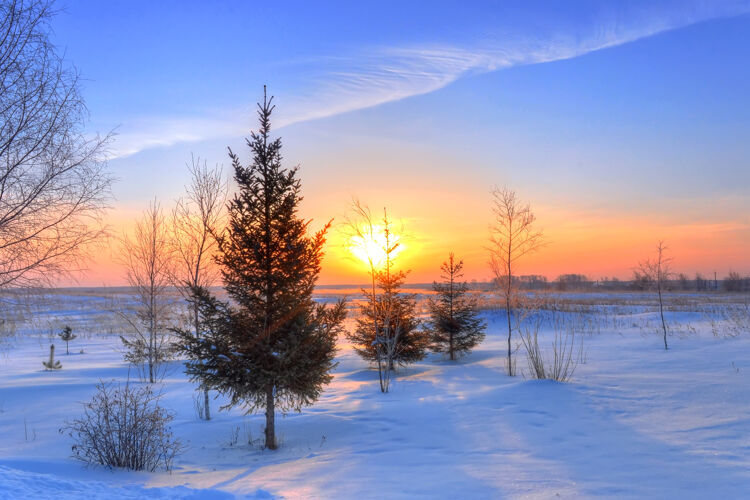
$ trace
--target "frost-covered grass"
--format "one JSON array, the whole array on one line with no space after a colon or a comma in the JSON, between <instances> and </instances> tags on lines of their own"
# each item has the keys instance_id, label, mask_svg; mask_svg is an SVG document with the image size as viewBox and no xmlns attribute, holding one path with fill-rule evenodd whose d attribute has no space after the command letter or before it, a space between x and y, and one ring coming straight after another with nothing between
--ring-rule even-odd
<instances>
[{"instance_id":1,"label":"frost-covered grass","mask_svg":"<svg viewBox=\"0 0 750 500\"><path fill-rule=\"evenodd\" d=\"M176 413L173 428L177 437L189 446L176 460L174 472L138 473L86 467L70 458L71 440L58 432L64 421L78 417L99 380L126 380L129 371L120 354L115 322L97 334L95 319L107 316L86 300L100 301L93 292L83 301L60 299L54 310L92 326L90 334L71 342L71 355L58 354L63 370L44 372L41 362L49 355L49 334L22 326L4 342L0 362L0 498L224 498L239 497L384 498L436 497L441 498L553 497L744 498L750 487L750 332L727 338L715 336L726 319L709 316L718 307L743 301L747 297L716 296L708 308L682 306L698 302L692 296L677 302L667 316L674 330L666 353L657 332L656 313L645 298L596 301L596 294L586 294L578 301L566 294L567 307L548 311L541 336L542 347L552 339L554 322L575 327L583 337L585 353L570 384L505 376L503 310L482 312L489 325L486 341L474 352L454 363L435 355L399 371L389 394L380 394L376 374L342 341L334 380L316 405L277 421L280 449L271 453L260 448L263 416L245 414L239 409L217 412L221 399L212 401L214 420L199 421L193 405L194 387L184 378L179 361L172 363L162 386L162 405ZM526 369L522 348L517 354L519 371Z\"/></svg>"}]
</instances>

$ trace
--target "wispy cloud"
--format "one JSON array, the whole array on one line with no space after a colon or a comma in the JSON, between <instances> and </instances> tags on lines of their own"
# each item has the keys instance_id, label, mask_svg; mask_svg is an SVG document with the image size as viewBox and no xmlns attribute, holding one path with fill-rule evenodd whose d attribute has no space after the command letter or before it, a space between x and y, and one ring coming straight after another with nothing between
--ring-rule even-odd
<instances>
[{"instance_id":1,"label":"wispy cloud","mask_svg":"<svg viewBox=\"0 0 750 500\"><path fill-rule=\"evenodd\" d=\"M660 4L645 2L641 8L601 13L585 26L554 26L543 33L506 35L501 28L488 40L471 45L454 45L446 43L428 43L403 47L375 47L333 57L321 57L293 64L291 80L296 82L277 94L283 104L276 122L277 128L292 124L341 114L436 91L464 77L517 66L564 60L623 44L714 18L739 15L750 11L750 1L701 1ZM246 134L247 114L227 111L210 116L149 120L142 123L125 124L115 147L117 156L125 156L152 147Z\"/></svg>"},{"instance_id":2,"label":"wispy cloud","mask_svg":"<svg viewBox=\"0 0 750 500\"><path fill-rule=\"evenodd\" d=\"M241 132L242 117L237 112L224 112L211 115L188 117L145 117L125 123L115 130L115 139L111 149L113 158L122 158L152 148L169 146L180 143L194 142L221 137L229 137L237 135Z\"/></svg>"}]
</instances>

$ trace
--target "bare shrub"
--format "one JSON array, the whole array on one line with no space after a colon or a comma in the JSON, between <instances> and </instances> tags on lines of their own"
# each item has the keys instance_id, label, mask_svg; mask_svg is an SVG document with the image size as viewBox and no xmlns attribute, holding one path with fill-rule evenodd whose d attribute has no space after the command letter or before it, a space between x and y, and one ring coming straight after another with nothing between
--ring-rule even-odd
<instances>
[{"instance_id":1,"label":"bare shrub","mask_svg":"<svg viewBox=\"0 0 750 500\"><path fill-rule=\"evenodd\" d=\"M74 439L75 443L72 447L73 457L88 464L99 464L111 468L153 471L160 467L170 471L174 457L182 451L182 445L173 435L169 424L173 419L173 414L159 405L159 397L149 385L135 387L127 383L123 385L100 382L97 387L97 391L92 400L84 405L84 413L82 417L67 424L60 430Z\"/></svg>"},{"instance_id":2,"label":"bare shrub","mask_svg":"<svg viewBox=\"0 0 750 500\"><path fill-rule=\"evenodd\" d=\"M539 331L543 322L542 315L536 315L525 322L519 327L521 340L526 351L529 374L532 379L547 379L565 383L571 379L579 362L584 360L582 339L579 343L576 350L576 340L575 329L571 328L560 329L555 325L555 335L551 347L551 359L547 359L545 354L539 343Z\"/></svg>"}]
</instances>

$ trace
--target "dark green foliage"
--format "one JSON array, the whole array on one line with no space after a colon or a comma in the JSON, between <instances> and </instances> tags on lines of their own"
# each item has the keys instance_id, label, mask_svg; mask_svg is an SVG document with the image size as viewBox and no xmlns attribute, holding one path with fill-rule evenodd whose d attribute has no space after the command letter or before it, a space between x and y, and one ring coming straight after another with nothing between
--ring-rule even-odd
<instances>
[{"instance_id":1,"label":"dark green foliage","mask_svg":"<svg viewBox=\"0 0 750 500\"><path fill-rule=\"evenodd\" d=\"M69 353L69 349L68 345L69 341L73 340L78 337L72 333L71 327L65 326L61 332L57 334L66 344L66 355L70 354Z\"/></svg>"},{"instance_id":2,"label":"dark green foliage","mask_svg":"<svg viewBox=\"0 0 750 500\"><path fill-rule=\"evenodd\" d=\"M269 335L271 342L266 341L260 329L252 323L245 311L218 299L203 287L193 288L193 296L190 300L198 304L201 330L197 334L188 330L175 330L182 340L181 348L188 356L186 371L192 380L198 380L230 397L228 407L242 405L252 410L266 405L266 389L272 382L275 392L275 406L283 410L300 410L302 406L310 405L318 398L323 386L331 380L329 372L334 364L336 337L346 313L345 302L339 302L333 307L312 303L312 307L301 307L301 314L295 314L291 322L284 326L285 332L277 330Z\"/></svg>"},{"instance_id":3,"label":"dark green foliage","mask_svg":"<svg viewBox=\"0 0 750 500\"><path fill-rule=\"evenodd\" d=\"M436 293L435 297L429 299L428 306L430 313L430 328L433 352L447 353L451 360L467 353L484 339L485 324L478 316L476 298L467 294L468 288L467 283L458 281L462 276L463 261L454 261L454 253L450 253L448 261L444 262L441 267L443 283L434 282L433 289Z\"/></svg>"},{"instance_id":4,"label":"dark green foliage","mask_svg":"<svg viewBox=\"0 0 750 500\"><path fill-rule=\"evenodd\" d=\"M330 223L312 236L307 235L309 222L300 218L297 212L301 199L297 168L287 169L281 167L281 140L269 138L272 102L264 97L264 102L259 107L260 128L247 142L253 153L253 163L244 168L238 156L229 150L239 191L228 205L228 228L218 239L219 252L217 258L231 305L220 301L201 288L193 288L193 299L199 308L201 332L177 331L183 341L182 349L189 358L186 370L192 379L229 397L229 406L242 405L250 411L266 408L266 447L275 449L274 412L277 407L283 411L296 410L315 401L331 378L329 372L334 365L336 338L346 313L344 302L329 308L313 302L312 295L319 272L325 235Z\"/></svg>"},{"instance_id":5,"label":"dark green foliage","mask_svg":"<svg viewBox=\"0 0 750 500\"><path fill-rule=\"evenodd\" d=\"M419 323L416 313L416 303L414 295L399 292L407 275L404 271L394 272L386 267L386 269L375 273L376 291L362 290L366 298L360 308L360 315L356 321L356 328L346 334L358 354L367 361L374 362L387 360L392 369L393 363L408 364L423 359L430 340L424 331L418 330ZM378 350L377 335L381 343L395 338L395 348L390 356L386 347Z\"/></svg>"}]
</instances>

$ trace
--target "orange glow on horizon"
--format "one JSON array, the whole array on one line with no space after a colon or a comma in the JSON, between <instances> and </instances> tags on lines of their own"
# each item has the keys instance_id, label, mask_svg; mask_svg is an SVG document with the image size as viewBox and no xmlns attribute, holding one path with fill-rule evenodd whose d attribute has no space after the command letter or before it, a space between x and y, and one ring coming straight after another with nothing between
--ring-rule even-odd
<instances>
[{"instance_id":1,"label":"orange glow on horizon","mask_svg":"<svg viewBox=\"0 0 750 500\"><path fill-rule=\"evenodd\" d=\"M646 214L594 213L590 211L536 203L531 199L538 226L544 233L545 247L518 262L518 275L544 275L551 281L561 274L578 273L595 280L604 277L630 278L639 261L651 256L657 240L664 239L669 248L668 252L674 259L674 270L693 277L696 272L712 276L715 270L720 278L732 270L745 274L750 273L750 223L740 215L731 221L719 216L701 221L685 222L689 217L656 219ZM485 281L491 278L487 248L491 216L488 196L465 196L460 203L446 203L440 193L422 194L420 198L390 193L367 193L367 200L387 199L389 215L394 214L394 226L399 245L394 253L396 270L409 271L407 283L428 283L439 279L441 264L452 250L464 262L465 280ZM377 268L383 263L384 245L382 227L374 227L375 239L362 241L352 240L343 226L349 196L340 192L325 196L316 193L307 197L300 213L306 219L313 219L311 230L338 214L328 235L319 283L326 285L360 284L368 282L370 257ZM138 209L128 208L111 213L109 220L112 236L89 264L89 272L81 275L77 283L63 282L60 286L121 286L126 284L124 270L118 260L120 245L117 237L130 228L140 215ZM313 206L310 200L322 200Z\"/></svg>"}]
</instances>

